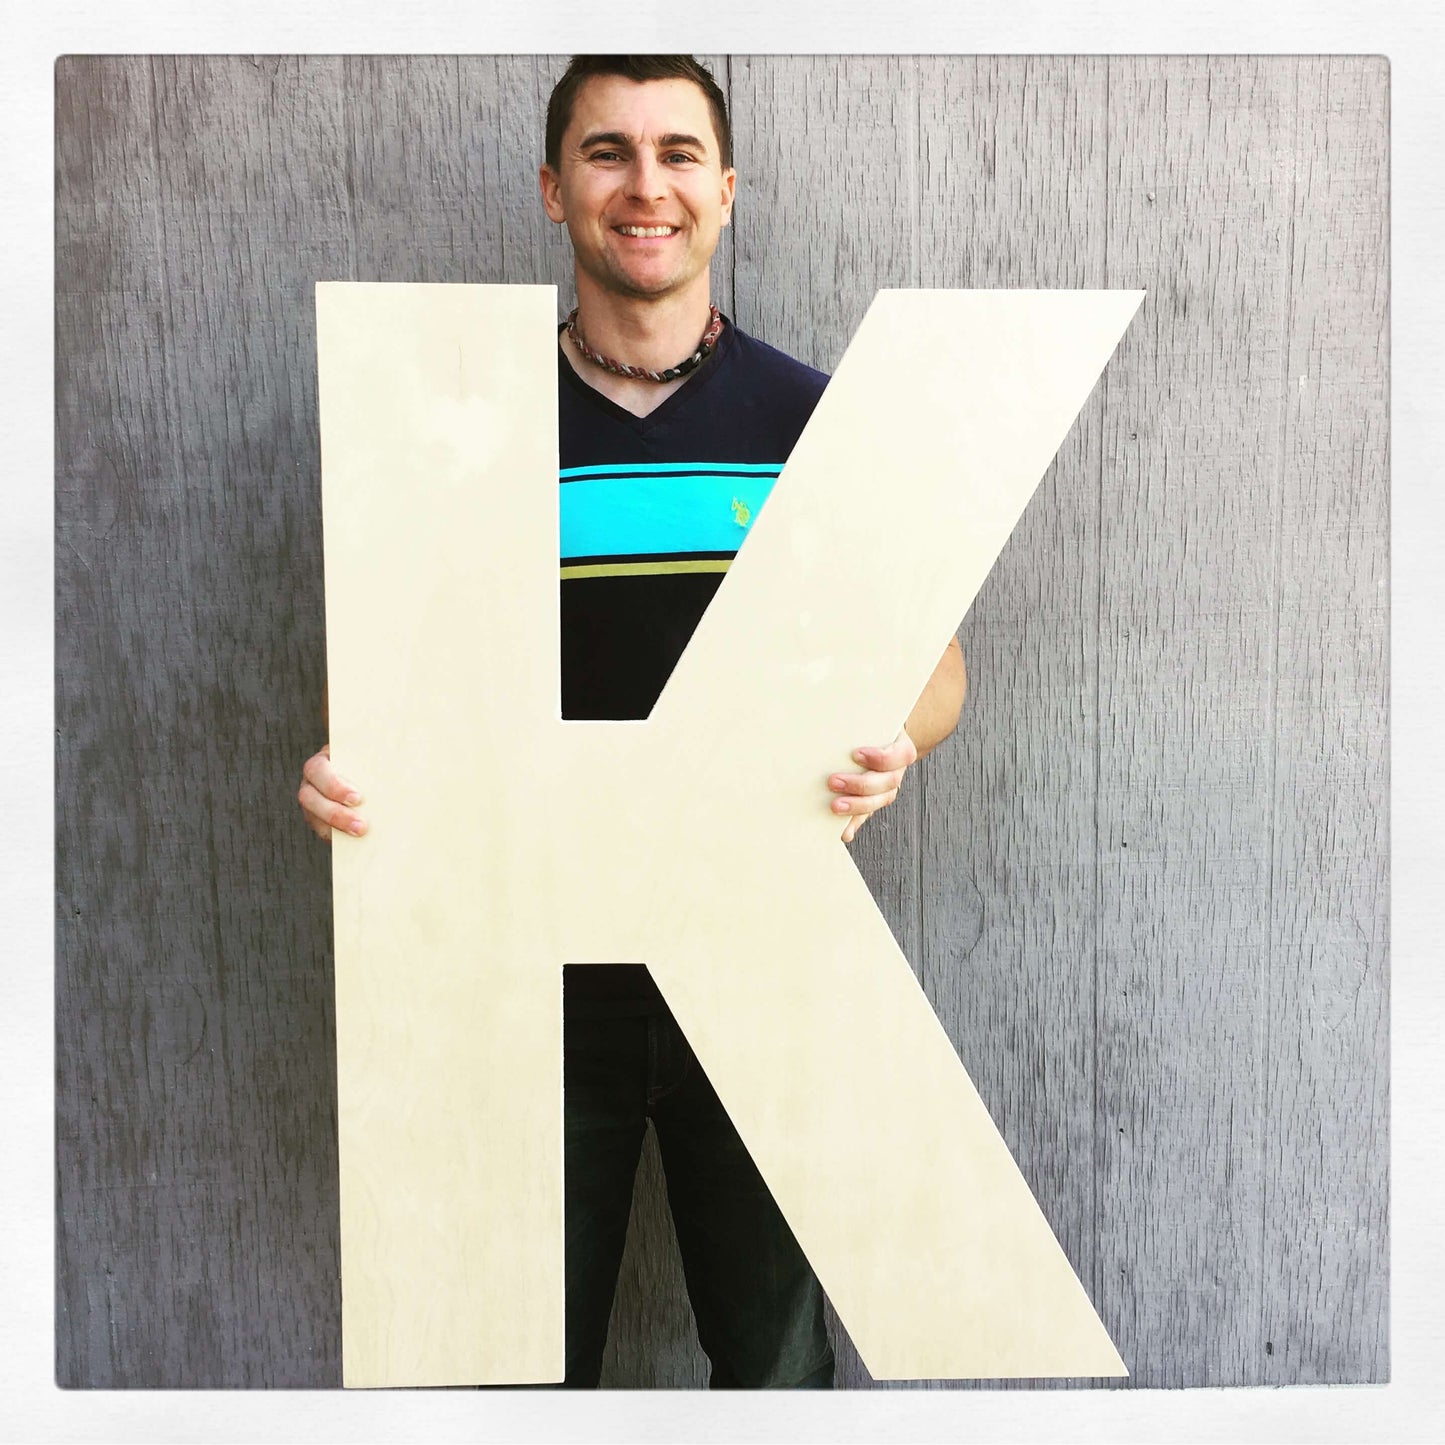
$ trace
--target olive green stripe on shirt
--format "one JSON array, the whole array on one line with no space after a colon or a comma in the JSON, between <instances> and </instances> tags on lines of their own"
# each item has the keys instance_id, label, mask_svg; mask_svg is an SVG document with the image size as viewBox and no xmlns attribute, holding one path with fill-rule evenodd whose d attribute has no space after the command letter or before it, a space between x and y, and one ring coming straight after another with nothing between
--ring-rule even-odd
<instances>
[{"instance_id":1,"label":"olive green stripe on shirt","mask_svg":"<svg viewBox=\"0 0 1445 1445\"><path fill-rule=\"evenodd\" d=\"M730 566L730 559L675 559L671 560L612 561L561 566L560 575L562 579L638 576L651 576L688 573L726 573Z\"/></svg>"}]
</instances>

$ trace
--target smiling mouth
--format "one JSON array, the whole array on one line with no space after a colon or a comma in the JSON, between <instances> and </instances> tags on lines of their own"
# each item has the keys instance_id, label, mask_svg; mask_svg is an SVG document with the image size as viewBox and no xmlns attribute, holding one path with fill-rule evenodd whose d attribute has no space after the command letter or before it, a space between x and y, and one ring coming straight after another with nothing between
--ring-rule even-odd
<instances>
[{"instance_id":1,"label":"smiling mouth","mask_svg":"<svg viewBox=\"0 0 1445 1445\"><path fill-rule=\"evenodd\" d=\"M643 226L622 225L613 227L614 231L625 236L642 239L659 239L668 237L676 233L681 228L674 226L663 225L655 226Z\"/></svg>"}]
</instances>

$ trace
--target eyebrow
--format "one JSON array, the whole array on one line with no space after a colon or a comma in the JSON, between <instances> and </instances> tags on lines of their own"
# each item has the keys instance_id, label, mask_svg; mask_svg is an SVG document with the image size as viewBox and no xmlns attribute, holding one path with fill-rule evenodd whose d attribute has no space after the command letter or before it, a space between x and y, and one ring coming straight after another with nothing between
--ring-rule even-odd
<instances>
[{"instance_id":1,"label":"eyebrow","mask_svg":"<svg viewBox=\"0 0 1445 1445\"><path fill-rule=\"evenodd\" d=\"M595 132L583 138L579 143L579 149L586 149L599 144L607 144L615 146L630 147L634 142L631 138L619 132ZM706 152L706 144L698 137L684 133L669 133L659 138L658 144L662 148L688 146Z\"/></svg>"}]
</instances>

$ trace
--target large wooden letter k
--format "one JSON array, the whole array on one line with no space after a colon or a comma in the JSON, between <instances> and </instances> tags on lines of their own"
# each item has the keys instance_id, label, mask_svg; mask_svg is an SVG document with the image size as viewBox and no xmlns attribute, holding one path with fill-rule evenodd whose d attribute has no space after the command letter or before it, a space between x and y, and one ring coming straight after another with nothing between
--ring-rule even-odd
<instances>
[{"instance_id":1,"label":"large wooden letter k","mask_svg":"<svg viewBox=\"0 0 1445 1445\"><path fill-rule=\"evenodd\" d=\"M702 624L647 723L563 723L559 718L555 292L551 288L323 283L318 292L332 757L366 788L371 835L334 853L344 1367L347 1385L519 1383L563 1376L562 965L646 962L871 1371L878 1378L1124 1374L1123 1365L841 842L822 782L856 744L895 735L1139 304L1140 292L882 292L876 299ZM762 759L734 798L719 802L737 758Z\"/></svg>"}]
</instances>

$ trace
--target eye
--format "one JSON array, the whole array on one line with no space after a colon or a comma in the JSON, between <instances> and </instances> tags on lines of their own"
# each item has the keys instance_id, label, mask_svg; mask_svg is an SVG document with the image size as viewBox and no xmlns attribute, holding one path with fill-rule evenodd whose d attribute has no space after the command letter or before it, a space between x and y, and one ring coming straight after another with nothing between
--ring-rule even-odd
<instances>
[{"instance_id":1,"label":"eye","mask_svg":"<svg viewBox=\"0 0 1445 1445\"><path fill-rule=\"evenodd\" d=\"M665 158L670 161L680 161L688 163L693 163L695 159L691 154L680 152L674 152Z\"/></svg>"},{"instance_id":2,"label":"eye","mask_svg":"<svg viewBox=\"0 0 1445 1445\"><path fill-rule=\"evenodd\" d=\"M596 161L610 161L620 159L620 154L614 150L600 150L590 154L588 159Z\"/></svg>"}]
</instances>

